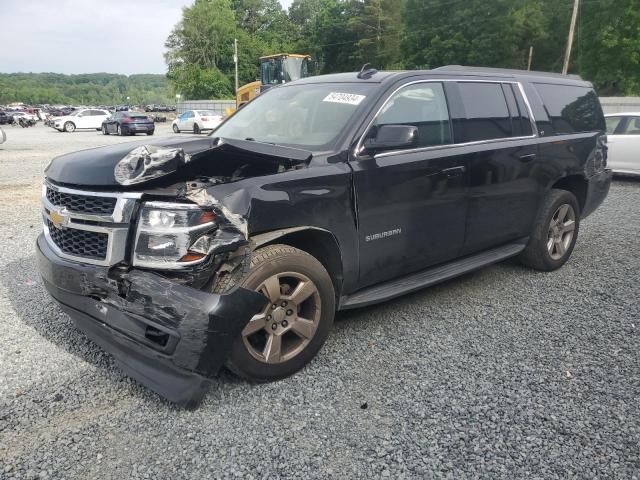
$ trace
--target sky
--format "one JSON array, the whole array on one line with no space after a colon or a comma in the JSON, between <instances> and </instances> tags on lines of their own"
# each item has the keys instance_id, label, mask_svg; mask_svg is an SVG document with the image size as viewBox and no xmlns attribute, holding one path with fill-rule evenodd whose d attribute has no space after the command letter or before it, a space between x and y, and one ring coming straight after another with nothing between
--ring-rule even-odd
<instances>
[{"instance_id":1,"label":"sky","mask_svg":"<svg viewBox=\"0 0 640 480\"><path fill-rule=\"evenodd\" d=\"M23 72L89 73L102 72L127 74L142 73L167 73L163 57L165 40L181 17L182 7L191 4L193 0L134 0L127 1L95 0L0 0L0 21L3 41L0 45L0 73ZM292 0L280 0L287 9Z\"/></svg>"}]
</instances>

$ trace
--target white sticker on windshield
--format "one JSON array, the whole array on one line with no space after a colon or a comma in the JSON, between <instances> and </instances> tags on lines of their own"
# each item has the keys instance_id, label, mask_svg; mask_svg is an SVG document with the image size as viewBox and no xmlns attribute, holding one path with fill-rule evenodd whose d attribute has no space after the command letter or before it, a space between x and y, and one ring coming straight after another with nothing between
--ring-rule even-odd
<instances>
[{"instance_id":1,"label":"white sticker on windshield","mask_svg":"<svg viewBox=\"0 0 640 480\"><path fill-rule=\"evenodd\" d=\"M362 95L346 93L330 92L323 100L324 102L343 103L343 104L358 105L367 97Z\"/></svg>"}]
</instances>

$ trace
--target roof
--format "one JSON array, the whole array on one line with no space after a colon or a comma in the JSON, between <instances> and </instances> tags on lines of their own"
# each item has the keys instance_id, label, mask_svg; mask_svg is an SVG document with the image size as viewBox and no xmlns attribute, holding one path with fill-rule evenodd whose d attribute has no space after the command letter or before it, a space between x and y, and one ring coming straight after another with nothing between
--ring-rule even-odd
<instances>
[{"instance_id":1,"label":"roof","mask_svg":"<svg viewBox=\"0 0 640 480\"><path fill-rule=\"evenodd\" d=\"M275 54L264 56L259 57L259 60L274 58L283 57L304 58L310 58L311 56L307 54L297 54L281 53L277 53L279 54Z\"/></svg>"},{"instance_id":2,"label":"roof","mask_svg":"<svg viewBox=\"0 0 640 480\"><path fill-rule=\"evenodd\" d=\"M379 71L367 78L358 78L358 72L330 74L307 78L295 81L296 84L305 83L348 83L352 82L363 83L382 83L407 77L418 76L430 76L434 78L440 78L453 75L460 76L485 77L499 79L518 79L550 83L561 83L588 86L592 85L588 82L584 81L577 75L563 75L558 73L505 69L451 65L428 70L388 71Z\"/></svg>"}]
</instances>

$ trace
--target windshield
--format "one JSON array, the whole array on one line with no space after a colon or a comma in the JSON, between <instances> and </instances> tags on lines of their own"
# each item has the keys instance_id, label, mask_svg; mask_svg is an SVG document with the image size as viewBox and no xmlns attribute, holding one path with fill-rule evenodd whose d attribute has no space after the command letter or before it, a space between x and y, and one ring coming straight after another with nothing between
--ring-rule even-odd
<instances>
[{"instance_id":1,"label":"windshield","mask_svg":"<svg viewBox=\"0 0 640 480\"><path fill-rule=\"evenodd\" d=\"M238 111L215 131L214 136L235 139L249 139L261 142L291 146L316 151L329 149L354 115L374 87L370 84L344 83L289 85L272 89L264 93Z\"/></svg>"},{"instance_id":2,"label":"windshield","mask_svg":"<svg viewBox=\"0 0 640 480\"><path fill-rule=\"evenodd\" d=\"M287 57L285 58L273 58L262 61L260 65L261 73L261 81L263 85L275 85L304 78L309 76L309 58Z\"/></svg>"}]
</instances>

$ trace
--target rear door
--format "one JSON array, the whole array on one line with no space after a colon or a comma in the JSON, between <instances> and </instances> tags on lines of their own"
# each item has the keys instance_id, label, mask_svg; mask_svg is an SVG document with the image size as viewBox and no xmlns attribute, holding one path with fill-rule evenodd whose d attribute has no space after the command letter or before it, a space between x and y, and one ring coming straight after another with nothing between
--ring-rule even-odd
<instances>
[{"instance_id":1,"label":"rear door","mask_svg":"<svg viewBox=\"0 0 640 480\"><path fill-rule=\"evenodd\" d=\"M536 173L538 161L530 114L523 98L518 84L514 82L486 81L470 81L459 81L450 85L452 102L459 102L459 110L463 113L456 123L456 136L464 138L469 153L463 158L469 168L469 192L465 242L462 251L463 255L470 254L529 235L537 211L539 196L539 186Z\"/></svg>"},{"instance_id":2,"label":"rear door","mask_svg":"<svg viewBox=\"0 0 640 480\"><path fill-rule=\"evenodd\" d=\"M445 90L441 82L422 81L401 87L386 100L365 136L373 136L381 125L412 125L418 127L418 143L410 148L392 151L373 152L362 156L352 162L358 219L360 261L360 284L364 286L394 278L457 257L463 244L465 230L467 177L466 162L459 149L454 146Z\"/></svg>"},{"instance_id":3,"label":"rear door","mask_svg":"<svg viewBox=\"0 0 640 480\"><path fill-rule=\"evenodd\" d=\"M636 172L640 172L640 116L625 115L623 116L617 116L607 117L606 121L607 125L607 134L609 148L608 155L608 166L616 171Z\"/></svg>"}]
</instances>

